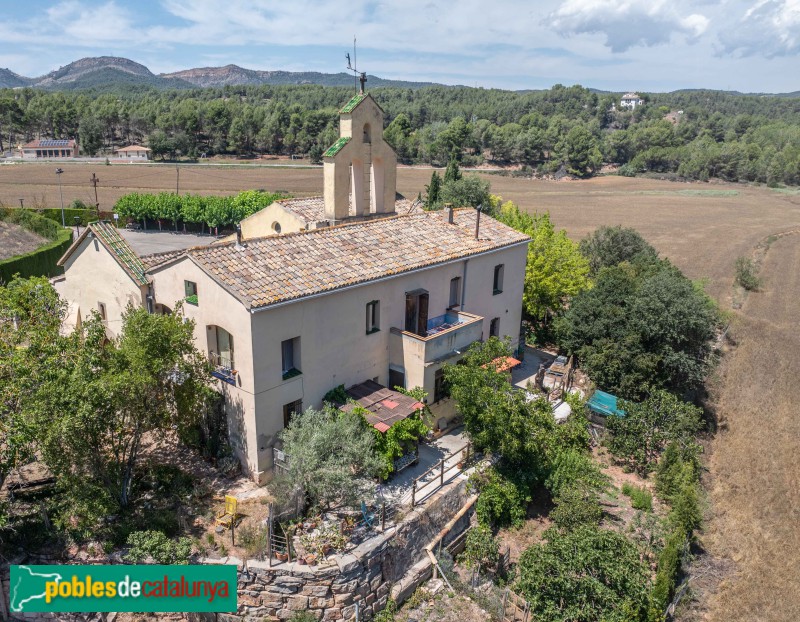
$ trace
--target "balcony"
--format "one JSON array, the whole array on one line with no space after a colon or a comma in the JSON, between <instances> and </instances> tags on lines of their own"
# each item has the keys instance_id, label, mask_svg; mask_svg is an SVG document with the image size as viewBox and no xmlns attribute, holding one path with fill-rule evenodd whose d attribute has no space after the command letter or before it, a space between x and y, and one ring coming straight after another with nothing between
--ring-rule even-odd
<instances>
[{"instance_id":1,"label":"balcony","mask_svg":"<svg viewBox=\"0 0 800 622\"><path fill-rule=\"evenodd\" d=\"M233 362L231 358L212 351L209 353L209 357L212 367L211 375L227 383L236 386L236 376L238 372L233 367Z\"/></svg>"},{"instance_id":2,"label":"balcony","mask_svg":"<svg viewBox=\"0 0 800 622\"><path fill-rule=\"evenodd\" d=\"M396 328L391 328L392 339L390 356L394 363L406 367L415 358L417 362L428 363L446 359L461 353L470 345L482 338L483 317L461 311L450 310L444 314L427 320L427 333L423 336Z\"/></svg>"}]
</instances>

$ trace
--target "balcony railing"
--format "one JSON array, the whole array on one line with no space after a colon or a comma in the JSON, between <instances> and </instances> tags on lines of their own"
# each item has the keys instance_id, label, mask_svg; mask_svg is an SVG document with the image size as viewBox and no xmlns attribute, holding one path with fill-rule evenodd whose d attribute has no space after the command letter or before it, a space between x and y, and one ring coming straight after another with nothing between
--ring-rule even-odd
<instances>
[{"instance_id":1,"label":"balcony railing","mask_svg":"<svg viewBox=\"0 0 800 622\"><path fill-rule=\"evenodd\" d=\"M209 357L212 367L212 376L217 378L232 385L236 385L236 376L238 372L234 369L232 357L228 357L212 351L209 353Z\"/></svg>"},{"instance_id":2,"label":"balcony railing","mask_svg":"<svg viewBox=\"0 0 800 622\"><path fill-rule=\"evenodd\" d=\"M392 334L400 336L404 344L414 345L416 349L424 350L423 358L425 363L440 359L447 358L460 352L474 342L482 338L483 317L465 312L450 310L444 314L428 319L425 336L395 328L390 329Z\"/></svg>"}]
</instances>

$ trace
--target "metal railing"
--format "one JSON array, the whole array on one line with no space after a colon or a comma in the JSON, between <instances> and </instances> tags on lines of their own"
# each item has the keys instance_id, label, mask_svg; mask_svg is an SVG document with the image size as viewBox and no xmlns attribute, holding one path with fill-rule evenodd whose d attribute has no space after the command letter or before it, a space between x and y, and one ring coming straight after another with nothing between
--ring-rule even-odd
<instances>
[{"instance_id":1,"label":"metal railing","mask_svg":"<svg viewBox=\"0 0 800 622\"><path fill-rule=\"evenodd\" d=\"M474 455L469 441L464 446L440 459L438 463L413 480L411 494L411 504L412 508L442 487L463 471L469 461ZM447 462L455 458L448 466Z\"/></svg>"},{"instance_id":2,"label":"metal railing","mask_svg":"<svg viewBox=\"0 0 800 622\"><path fill-rule=\"evenodd\" d=\"M232 357L227 357L212 351L209 354L209 360L213 367L211 375L230 384L235 385L237 372L234 368Z\"/></svg>"}]
</instances>

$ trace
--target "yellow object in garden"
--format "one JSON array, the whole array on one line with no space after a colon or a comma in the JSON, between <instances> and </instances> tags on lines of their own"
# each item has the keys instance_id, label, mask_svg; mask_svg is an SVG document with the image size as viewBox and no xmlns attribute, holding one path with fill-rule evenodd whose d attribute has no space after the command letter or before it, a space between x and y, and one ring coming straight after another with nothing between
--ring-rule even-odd
<instances>
[{"instance_id":1,"label":"yellow object in garden","mask_svg":"<svg viewBox=\"0 0 800 622\"><path fill-rule=\"evenodd\" d=\"M216 523L230 528L232 522L236 521L237 515L237 511L238 501L236 497L225 495L225 503L224 510L217 516Z\"/></svg>"}]
</instances>

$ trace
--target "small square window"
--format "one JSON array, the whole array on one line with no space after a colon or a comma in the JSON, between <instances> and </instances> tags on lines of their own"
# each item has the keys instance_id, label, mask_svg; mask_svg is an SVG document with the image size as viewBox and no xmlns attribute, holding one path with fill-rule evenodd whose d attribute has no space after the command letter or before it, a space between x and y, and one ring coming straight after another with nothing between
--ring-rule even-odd
<instances>
[{"instance_id":1,"label":"small square window","mask_svg":"<svg viewBox=\"0 0 800 622\"><path fill-rule=\"evenodd\" d=\"M494 267L493 288L493 295L502 294L503 288L504 264L500 264Z\"/></svg>"},{"instance_id":2,"label":"small square window","mask_svg":"<svg viewBox=\"0 0 800 622\"><path fill-rule=\"evenodd\" d=\"M185 300L189 303L194 305L198 305L197 287L197 283L190 281L186 280L184 281L185 289Z\"/></svg>"},{"instance_id":3,"label":"small square window","mask_svg":"<svg viewBox=\"0 0 800 622\"><path fill-rule=\"evenodd\" d=\"M379 331L380 315L380 301L371 301L366 304L366 333L369 334Z\"/></svg>"}]
</instances>

